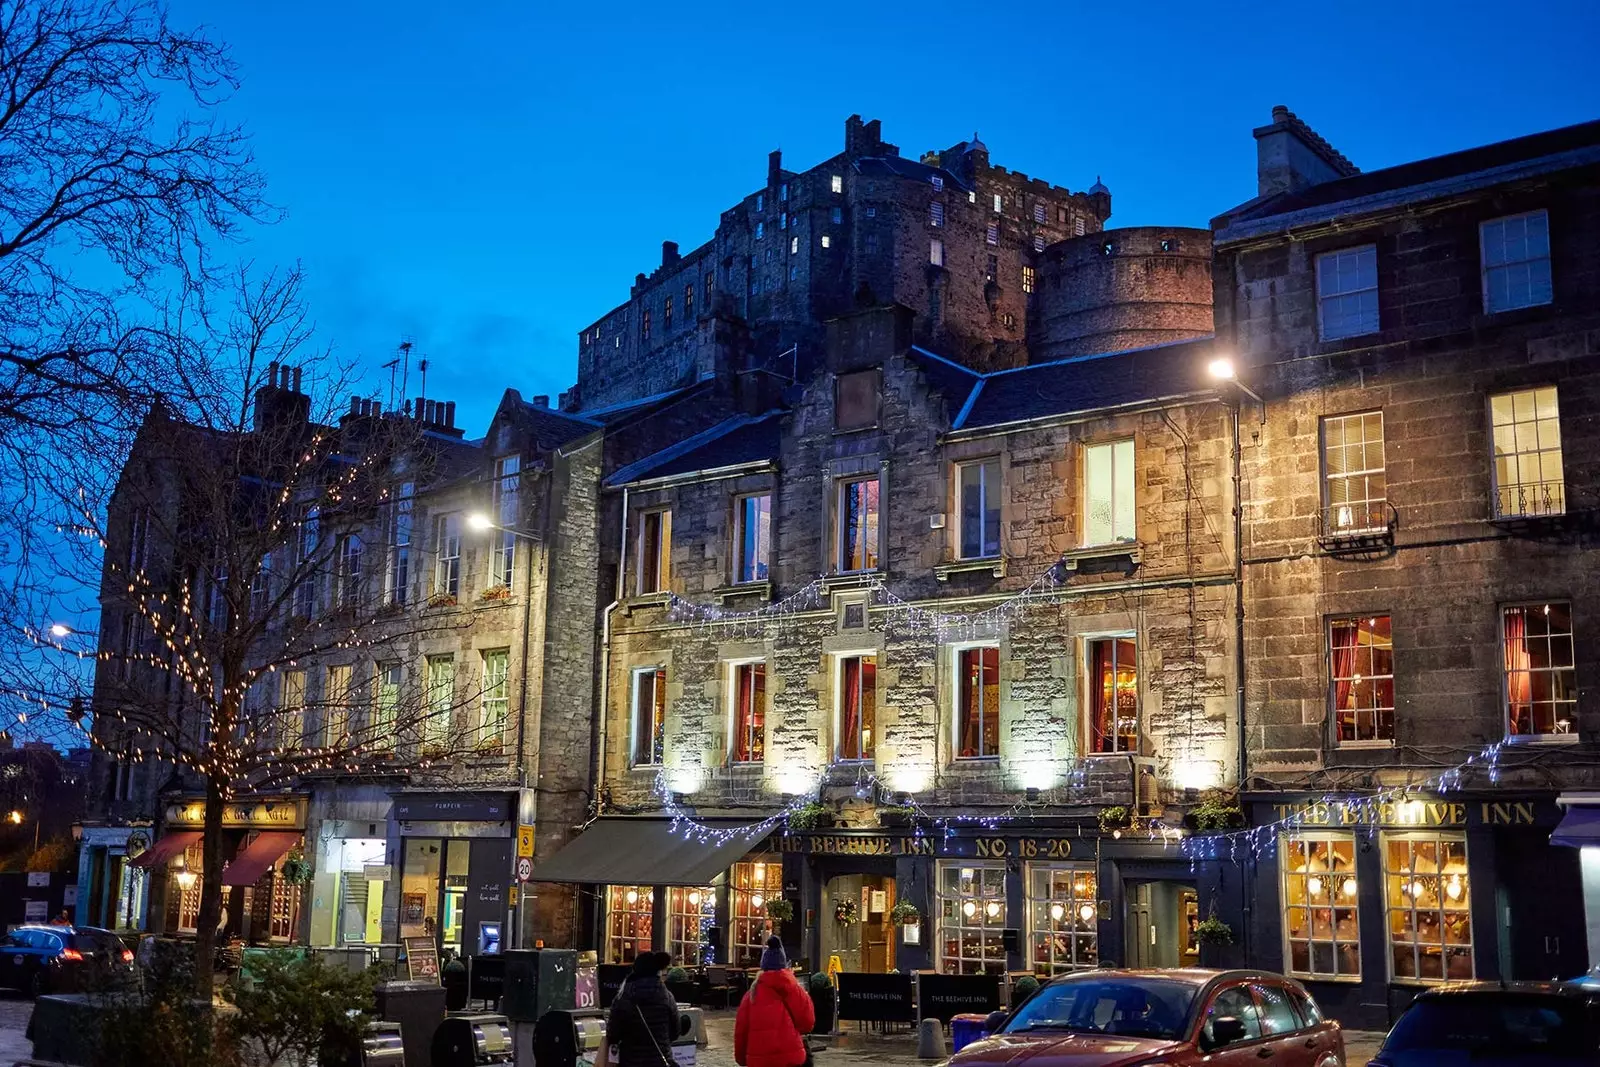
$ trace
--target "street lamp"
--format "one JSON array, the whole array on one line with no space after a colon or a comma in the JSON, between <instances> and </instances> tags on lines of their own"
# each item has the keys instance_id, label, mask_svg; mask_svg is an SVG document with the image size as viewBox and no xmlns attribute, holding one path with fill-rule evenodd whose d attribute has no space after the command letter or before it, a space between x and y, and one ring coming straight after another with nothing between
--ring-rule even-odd
<instances>
[{"instance_id":1,"label":"street lamp","mask_svg":"<svg viewBox=\"0 0 1600 1067\"><path fill-rule=\"evenodd\" d=\"M472 512L466 518L466 523L469 528L477 532L500 531L522 539L537 542L539 539L523 531L496 523L486 514L482 512Z\"/></svg>"},{"instance_id":2,"label":"street lamp","mask_svg":"<svg viewBox=\"0 0 1600 1067\"><path fill-rule=\"evenodd\" d=\"M1208 374L1217 382L1227 382L1261 406L1263 422L1265 413L1265 402L1263 398L1239 381L1233 360L1227 356L1217 356L1208 363Z\"/></svg>"},{"instance_id":3,"label":"street lamp","mask_svg":"<svg viewBox=\"0 0 1600 1067\"><path fill-rule=\"evenodd\" d=\"M58 639L67 637L73 632L72 628L62 623L56 622L50 628L50 633Z\"/></svg>"}]
</instances>

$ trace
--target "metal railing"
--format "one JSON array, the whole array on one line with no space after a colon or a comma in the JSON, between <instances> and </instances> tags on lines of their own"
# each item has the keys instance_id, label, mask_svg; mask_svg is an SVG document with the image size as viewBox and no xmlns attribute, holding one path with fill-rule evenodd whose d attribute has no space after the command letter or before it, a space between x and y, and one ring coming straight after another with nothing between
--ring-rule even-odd
<instances>
[{"instance_id":1,"label":"metal railing","mask_svg":"<svg viewBox=\"0 0 1600 1067\"><path fill-rule=\"evenodd\" d=\"M1560 515L1565 512L1564 480L1522 483L1497 486L1493 503L1495 518L1522 518Z\"/></svg>"}]
</instances>

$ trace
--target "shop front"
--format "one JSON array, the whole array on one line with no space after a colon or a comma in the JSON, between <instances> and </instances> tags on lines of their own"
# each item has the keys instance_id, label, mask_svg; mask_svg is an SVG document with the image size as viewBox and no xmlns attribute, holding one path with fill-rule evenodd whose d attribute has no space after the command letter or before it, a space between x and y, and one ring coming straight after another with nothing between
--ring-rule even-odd
<instances>
[{"instance_id":1,"label":"shop front","mask_svg":"<svg viewBox=\"0 0 1600 1067\"><path fill-rule=\"evenodd\" d=\"M148 824L135 826L100 826L85 825L79 842L78 889L74 920L76 924L119 930L138 930L144 927L148 882L145 870L130 863L150 847L152 829Z\"/></svg>"},{"instance_id":2,"label":"shop front","mask_svg":"<svg viewBox=\"0 0 1600 1067\"><path fill-rule=\"evenodd\" d=\"M500 943L512 928L513 862L519 798L515 791L492 792L404 793L393 794L391 838L385 856L393 855L396 872L387 858L371 865L364 861L377 857L367 838L346 837L340 847L341 874L352 874L358 861L362 867L361 880L345 876L346 896L353 903L348 913L340 912L347 931L354 928L358 910L363 928L370 931L371 883L391 884L391 874L396 874L395 926L397 939L432 937L442 953L473 955ZM359 887L366 886L365 904L360 899Z\"/></svg>"},{"instance_id":3,"label":"shop front","mask_svg":"<svg viewBox=\"0 0 1600 1067\"><path fill-rule=\"evenodd\" d=\"M1297 797L1251 798L1253 824L1278 830L1255 857L1251 959L1304 980L1331 1014L1354 1026L1386 1027L1423 987L1448 981L1570 978L1586 969L1588 957L1581 911L1561 904L1583 896L1578 851L1550 843L1560 813L1552 796L1414 795L1391 801Z\"/></svg>"},{"instance_id":4,"label":"shop front","mask_svg":"<svg viewBox=\"0 0 1600 1067\"><path fill-rule=\"evenodd\" d=\"M387 836L392 800L382 787L337 785L314 789L310 804L310 839L314 873L309 887L308 928L307 943L318 948L383 943L383 911L386 892L394 877Z\"/></svg>"}]
</instances>

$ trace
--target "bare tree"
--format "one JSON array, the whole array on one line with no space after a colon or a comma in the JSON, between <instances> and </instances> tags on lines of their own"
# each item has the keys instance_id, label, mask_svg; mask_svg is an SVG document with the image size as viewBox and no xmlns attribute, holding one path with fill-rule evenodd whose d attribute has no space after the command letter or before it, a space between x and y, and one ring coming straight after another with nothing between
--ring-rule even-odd
<instances>
[{"instance_id":1,"label":"bare tree","mask_svg":"<svg viewBox=\"0 0 1600 1067\"><path fill-rule=\"evenodd\" d=\"M410 500L396 488L459 475L460 458L408 412L384 412L359 397L338 413L334 398L347 396L348 376L326 352L313 351L296 271L253 280L241 273L235 306L225 318L203 314L166 332L176 342L168 354L182 388L151 410L108 502L68 489L79 505L77 545L85 567L97 564L103 548L102 623L93 706L76 711L58 693L45 717L88 735L98 747L122 757L171 763L204 791L204 879L197 924L199 961L209 961L222 908L222 809L238 794L280 787L309 775L429 775L467 755L500 750L506 731L458 725L456 709L478 701L452 678L399 686L346 671L336 691L309 692L305 667L413 660L406 649L415 638L454 629L453 614L421 611L406 573L386 565L378 545L393 545L398 524L409 522ZM70 655L72 641L39 634L35 637ZM200 966L200 995L211 993L211 968Z\"/></svg>"},{"instance_id":2,"label":"bare tree","mask_svg":"<svg viewBox=\"0 0 1600 1067\"><path fill-rule=\"evenodd\" d=\"M243 131L219 118L218 105L236 86L234 66L221 44L170 25L164 8L149 0L0 0L0 471L0 608L10 617L39 617L64 584L49 563L49 537L62 520L36 474L57 456L84 452L103 460L120 454L151 397L165 391L170 369L146 311L169 292L200 295L214 279L206 248L237 236L240 226L272 217Z\"/></svg>"}]
</instances>

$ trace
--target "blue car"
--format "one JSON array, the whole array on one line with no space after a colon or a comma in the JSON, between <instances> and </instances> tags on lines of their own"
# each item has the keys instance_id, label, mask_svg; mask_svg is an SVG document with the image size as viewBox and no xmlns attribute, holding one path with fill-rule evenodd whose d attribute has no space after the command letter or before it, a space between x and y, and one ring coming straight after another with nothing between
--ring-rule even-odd
<instances>
[{"instance_id":1,"label":"blue car","mask_svg":"<svg viewBox=\"0 0 1600 1067\"><path fill-rule=\"evenodd\" d=\"M1595 994L1574 983L1482 982L1443 985L1420 994L1400 1017L1367 1067L1570 1067L1600 1064L1600 1015Z\"/></svg>"},{"instance_id":2,"label":"blue car","mask_svg":"<svg viewBox=\"0 0 1600 1067\"><path fill-rule=\"evenodd\" d=\"M123 988L136 983L138 974L133 954L119 937L109 930L63 925L31 925L13 928L0 943L0 986L13 988L34 996L48 993Z\"/></svg>"}]
</instances>

